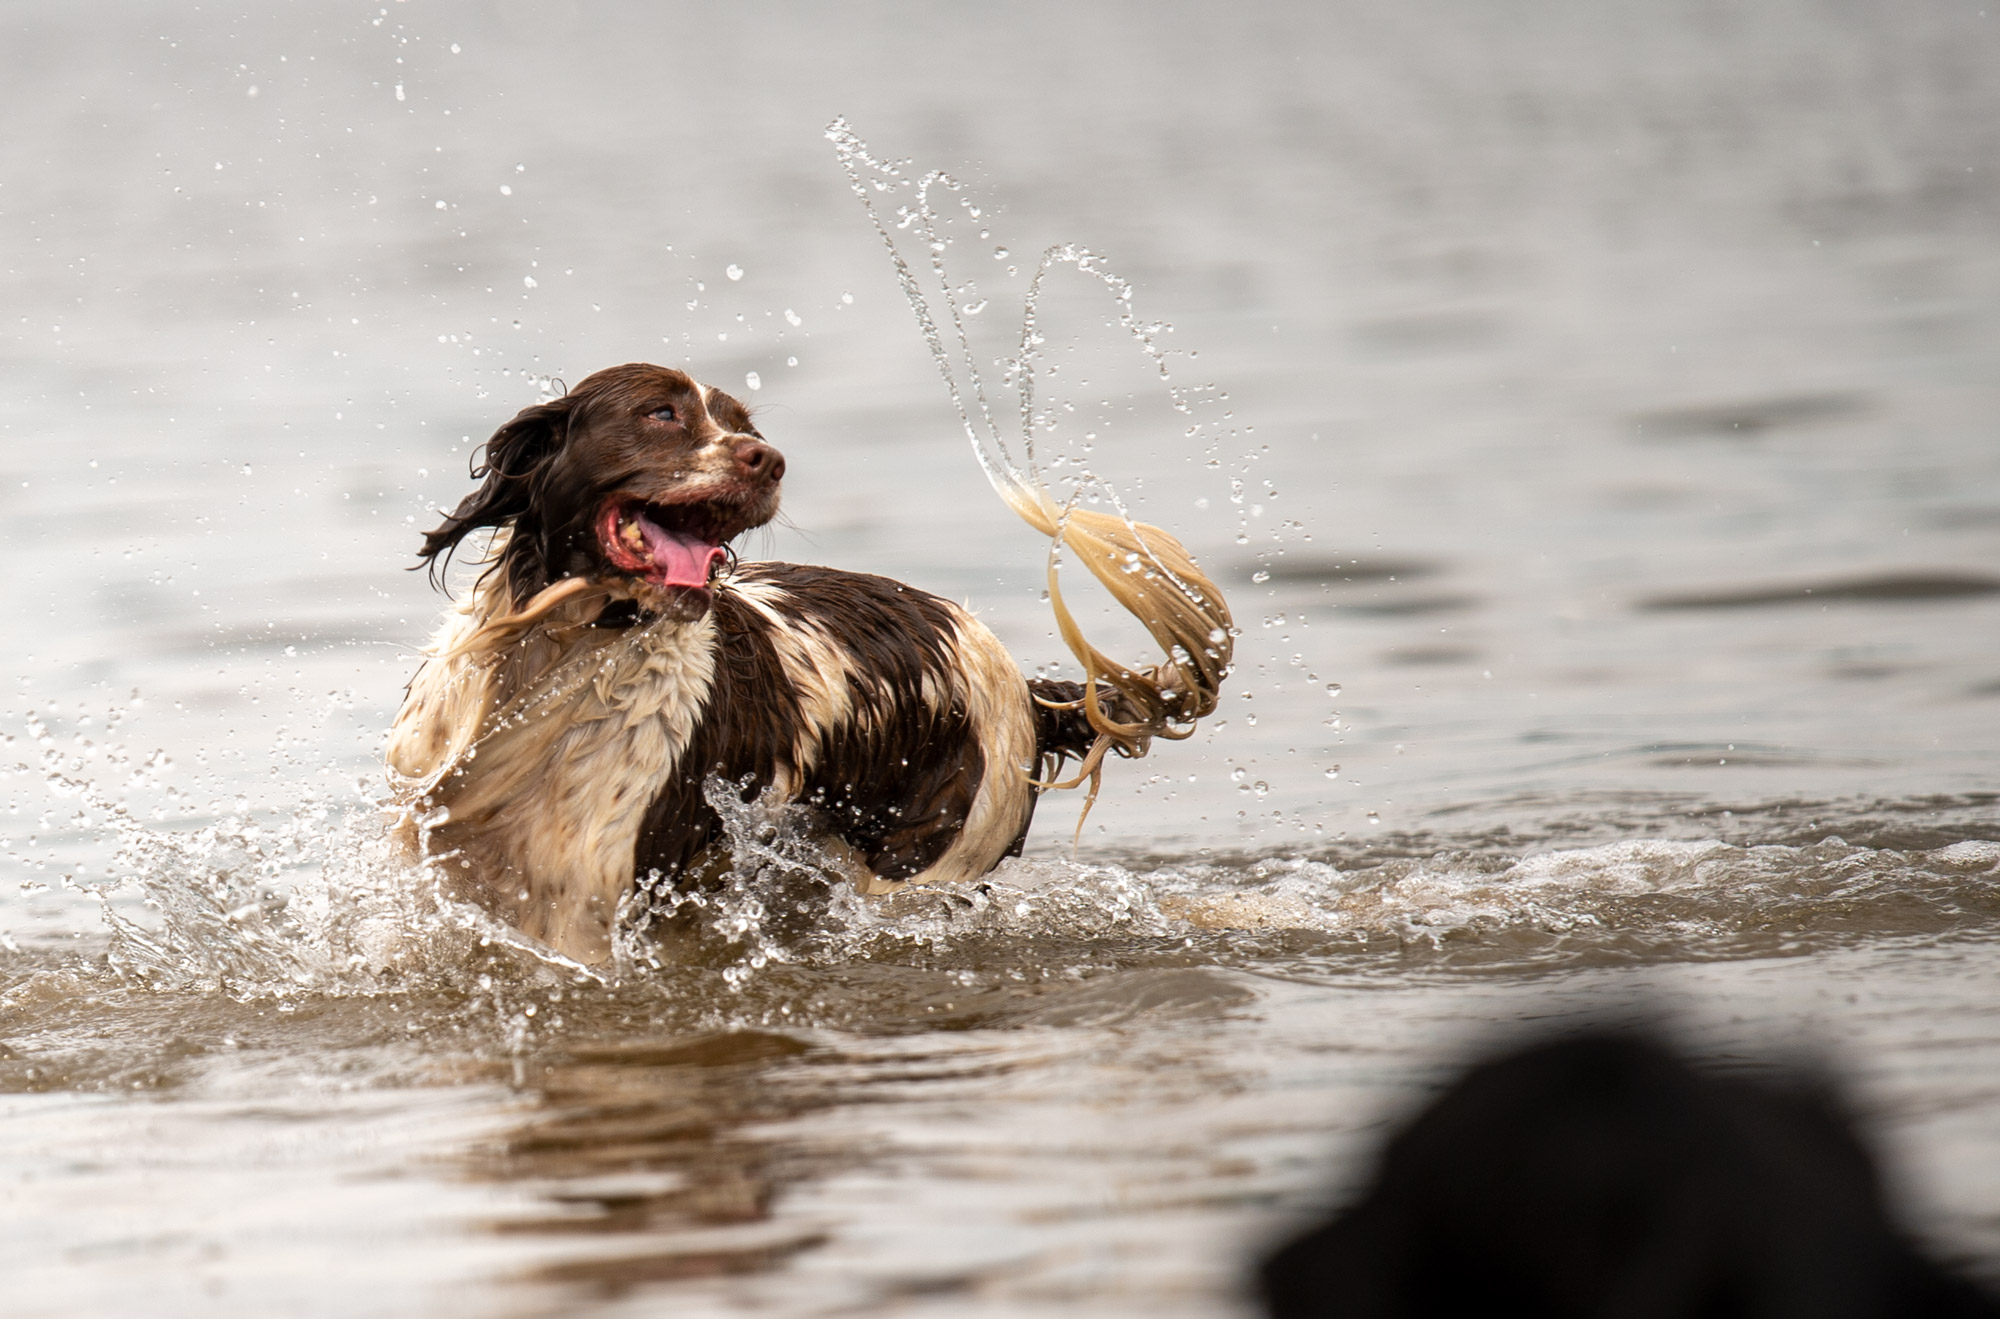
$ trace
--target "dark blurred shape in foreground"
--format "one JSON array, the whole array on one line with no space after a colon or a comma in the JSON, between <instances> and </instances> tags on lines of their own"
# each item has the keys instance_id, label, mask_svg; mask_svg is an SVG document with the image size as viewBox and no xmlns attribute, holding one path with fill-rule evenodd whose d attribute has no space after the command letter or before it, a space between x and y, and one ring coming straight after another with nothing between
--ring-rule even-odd
<instances>
[{"instance_id":1,"label":"dark blurred shape in foreground","mask_svg":"<svg viewBox=\"0 0 2000 1319\"><path fill-rule=\"evenodd\" d=\"M1620 1036L1591 1035L1532 1048L1477 1067L1392 1140L1373 1184L1358 1203L1284 1247L1264 1264L1260 1284L1273 1319L1451 1316L1635 1319L1835 1319L2000 1316L2000 1304L1921 1256L1889 1218L1874 1165L1835 1100L1823 1087L1802 1079L1760 1082L1703 1075L1654 1042Z\"/></svg>"}]
</instances>

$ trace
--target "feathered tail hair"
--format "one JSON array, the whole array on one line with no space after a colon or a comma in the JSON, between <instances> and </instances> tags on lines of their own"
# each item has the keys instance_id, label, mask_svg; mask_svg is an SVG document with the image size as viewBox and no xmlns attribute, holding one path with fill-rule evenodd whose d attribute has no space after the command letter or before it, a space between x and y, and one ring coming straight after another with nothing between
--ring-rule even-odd
<instances>
[{"instance_id":1,"label":"feathered tail hair","mask_svg":"<svg viewBox=\"0 0 2000 1319\"><path fill-rule=\"evenodd\" d=\"M1049 596L1063 641L1085 670L1080 695L1073 701L1041 703L1082 711L1094 736L1074 777L1058 782L1051 773L1040 786L1068 788L1090 781L1085 816L1096 799L1105 754L1142 757L1154 737L1185 738L1217 705L1221 683L1231 669L1235 628L1223 595L1172 534L1130 518L1114 495L1110 514L1056 499L1035 461L1033 383L1037 306L1044 278L1056 265L1069 264L1103 283L1117 302L1119 322L1167 379L1166 353L1154 340L1165 326L1139 323L1131 309L1131 288L1087 249L1065 244L1045 250L1027 291L1020 355L1010 363L1009 377L1019 395L1025 467L1015 463L987 398L952 283L945 274L931 189L960 190L959 182L936 170L912 180L903 175L907 162L877 161L842 118L825 131L888 253L984 472L1007 506L1052 541L1047 570ZM1065 545L1165 651L1163 664L1130 666L1108 657L1086 638L1063 598L1057 574ZM926 294L876 210L871 192L910 188L915 204L903 226L914 224L939 284L958 352L948 350ZM978 415L976 420L958 380L961 365ZM1182 393L1167 385L1176 411L1190 411Z\"/></svg>"}]
</instances>

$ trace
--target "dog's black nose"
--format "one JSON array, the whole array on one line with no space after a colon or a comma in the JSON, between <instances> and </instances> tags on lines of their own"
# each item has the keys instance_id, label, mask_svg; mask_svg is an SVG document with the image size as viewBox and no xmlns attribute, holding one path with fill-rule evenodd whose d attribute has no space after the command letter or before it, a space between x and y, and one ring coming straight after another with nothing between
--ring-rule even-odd
<instances>
[{"instance_id":1,"label":"dog's black nose","mask_svg":"<svg viewBox=\"0 0 2000 1319\"><path fill-rule=\"evenodd\" d=\"M785 461L781 453L772 446L759 440L745 438L735 441L735 458L745 475L775 482L783 478L785 470Z\"/></svg>"}]
</instances>

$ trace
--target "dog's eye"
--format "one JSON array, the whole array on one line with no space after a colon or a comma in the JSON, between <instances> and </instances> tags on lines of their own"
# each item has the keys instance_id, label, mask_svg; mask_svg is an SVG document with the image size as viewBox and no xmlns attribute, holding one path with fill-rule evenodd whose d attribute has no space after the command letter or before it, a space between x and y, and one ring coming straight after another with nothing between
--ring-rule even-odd
<instances>
[{"instance_id":1,"label":"dog's eye","mask_svg":"<svg viewBox=\"0 0 2000 1319\"><path fill-rule=\"evenodd\" d=\"M666 422L672 422L677 420L676 410L672 406L667 406L656 409L649 415L654 419Z\"/></svg>"}]
</instances>

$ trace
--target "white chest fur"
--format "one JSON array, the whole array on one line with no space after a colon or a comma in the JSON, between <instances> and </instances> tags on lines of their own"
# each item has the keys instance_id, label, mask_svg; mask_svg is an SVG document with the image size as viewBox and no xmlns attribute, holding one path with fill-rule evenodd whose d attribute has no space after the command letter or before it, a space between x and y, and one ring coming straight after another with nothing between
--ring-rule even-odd
<instances>
[{"instance_id":1,"label":"white chest fur","mask_svg":"<svg viewBox=\"0 0 2000 1319\"><path fill-rule=\"evenodd\" d=\"M489 908L567 955L594 961L606 955L619 901L630 887L636 842L647 809L663 780L673 772L711 695L716 630L711 616L690 624L662 622L624 635L586 632L537 673L516 684L509 674L466 666L452 676L460 682L487 682L494 695L474 703L481 726L475 742L429 794L450 816L432 835L433 851L456 853L448 871L460 885L477 888ZM450 683L413 683L411 700ZM501 702L498 691L518 686L519 695ZM458 701L457 718L471 713Z\"/></svg>"}]
</instances>

